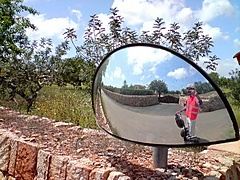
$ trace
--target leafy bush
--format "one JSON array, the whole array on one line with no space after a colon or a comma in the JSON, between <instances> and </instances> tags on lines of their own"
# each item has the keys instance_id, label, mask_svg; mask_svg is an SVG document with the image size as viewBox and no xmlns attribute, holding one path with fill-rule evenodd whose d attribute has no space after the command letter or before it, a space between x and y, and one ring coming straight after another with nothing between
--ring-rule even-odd
<instances>
[{"instance_id":1,"label":"leafy bush","mask_svg":"<svg viewBox=\"0 0 240 180\"><path fill-rule=\"evenodd\" d=\"M120 90L120 94L127 95L153 95L154 91L153 93L153 90L145 89L139 89L125 88L121 88Z\"/></svg>"},{"instance_id":2,"label":"leafy bush","mask_svg":"<svg viewBox=\"0 0 240 180\"><path fill-rule=\"evenodd\" d=\"M104 88L112 92L120 93L119 92L119 88L111 86L104 86Z\"/></svg>"}]
</instances>

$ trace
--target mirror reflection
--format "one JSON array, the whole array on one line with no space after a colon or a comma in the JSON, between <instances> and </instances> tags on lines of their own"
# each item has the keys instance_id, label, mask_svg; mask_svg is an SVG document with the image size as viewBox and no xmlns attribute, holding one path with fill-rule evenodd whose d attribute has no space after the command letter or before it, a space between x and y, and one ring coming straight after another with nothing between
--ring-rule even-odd
<instances>
[{"instance_id":1,"label":"mirror reflection","mask_svg":"<svg viewBox=\"0 0 240 180\"><path fill-rule=\"evenodd\" d=\"M93 88L94 95L93 99L94 109L99 126L109 133L120 138L140 143L163 145L177 145L211 143L235 138L235 133L232 120L226 107L218 92L211 84L195 67L179 57L165 50L157 48L142 46L133 46L116 51L104 60L97 72ZM181 121L179 126L179 119Z\"/></svg>"}]
</instances>

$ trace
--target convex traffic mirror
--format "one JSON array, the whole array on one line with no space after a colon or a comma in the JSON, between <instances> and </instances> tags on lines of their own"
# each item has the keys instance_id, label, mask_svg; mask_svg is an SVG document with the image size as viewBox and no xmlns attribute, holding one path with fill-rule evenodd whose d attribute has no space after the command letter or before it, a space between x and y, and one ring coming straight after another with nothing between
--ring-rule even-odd
<instances>
[{"instance_id":1,"label":"convex traffic mirror","mask_svg":"<svg viewBox=\"0 0 240 180\"><path fill-rule=\"evenodd\" d=\"M142 43L137 43L123 46L109 53L103 60L96 72L93 85L92 98L94 111L98 125L105 131L111 135L120 139L146 145L176 147L198 145L207 145L239 140L239 132L237 122L230 106L224 95L217 85L212 80L204 70L184 56L172 50L162 46ZM188 101L189 91L185 88L190 85L193 89L195 94L200 97L201 103L197 109L188 109L188 113L197 113L197 116L192 119L195 123L194 131L195 139L192 141L186 138L189 133L191 127L188 127L187 114L185 110L181 111ZM177 111L185 124L180 126L176 122L176 115ZM184 129L185 127L190 129ZM194 104L189 105L194 106Z\"/></svg>"}]
</instances>

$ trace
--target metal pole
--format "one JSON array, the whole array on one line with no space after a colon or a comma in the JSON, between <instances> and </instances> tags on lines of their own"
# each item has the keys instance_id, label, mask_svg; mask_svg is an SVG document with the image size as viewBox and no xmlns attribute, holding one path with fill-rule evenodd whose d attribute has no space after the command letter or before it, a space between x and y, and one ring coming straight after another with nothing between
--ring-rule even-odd
<instances>
[{"instance_id":1,"label":"metal pole","mask_svg":"<svg viewBox=\"0 0 240 180\"><path fill-rule=\"evenodd\" d=\"M153 147L153 163L156 169L157 168L167 168L168 156L168 147L164 146L155 146L157 147Z\"/></svg>"}]
</instances>

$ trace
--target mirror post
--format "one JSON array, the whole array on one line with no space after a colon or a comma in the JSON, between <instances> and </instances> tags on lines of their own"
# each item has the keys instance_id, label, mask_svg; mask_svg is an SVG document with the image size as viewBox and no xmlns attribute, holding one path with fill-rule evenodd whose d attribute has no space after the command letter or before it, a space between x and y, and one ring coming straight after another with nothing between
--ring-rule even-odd
<instances>
[{"instance_id":1,"label":"mirror post","mask_svg":"<svg viewBox=\"0 0 240 180\"><path fill-rule=\"evenodd\" d=\"M167 168L168 156L168 147L164 146L155 146L157 147L153 147L153 163L156 169L157 168Z\"/></svg>"}]
</instances>

